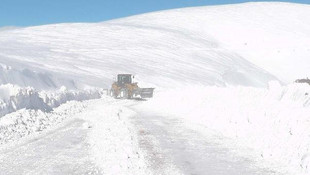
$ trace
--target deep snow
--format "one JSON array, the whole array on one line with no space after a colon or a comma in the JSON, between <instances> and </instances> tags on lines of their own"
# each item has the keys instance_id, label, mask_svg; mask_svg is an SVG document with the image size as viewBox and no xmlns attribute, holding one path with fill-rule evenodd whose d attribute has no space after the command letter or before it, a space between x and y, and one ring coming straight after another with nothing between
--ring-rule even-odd
<instances>
[{"instance_id":1,"label":"deep snow","mask_svg":"<svg viewBox=\"0 0 310 175\"><path fill-rule=\"evenodd\" d=\"M27 109L40 110L46 112L52 111L54 107L58 107L61 104L65 103L69 101L80 101L92 99L96 99L100 98L103 94L107 94L107 90L102 89L98 88L89 88L82 90L70 90L66 89L63 85L60 89L52 91L37 91L36 89L29 87L22 88L18 86L10 84L5 85L0 85L0 118L4 115L24 108Z\"/></svg>"},{"instance_id":2,"label":"deep snow","mask_svg":"<svg viewBox=\"0 0 310 175\"><path fill-rule=\"evenodd\" d=\"M305 5L286 3L247 3L235 5L203 7L180 9L153 13L95 24L59 24L25 28L0 32L0 63L11 67L15 70L22 71L26 69L40 73L53 75L55 79L59 77L73 80L78 83L100 86L109 86L113 77L120 72L139 74L141 81L162 87L174 87L179 82L223 85L227 83L234 84L263 86L273 77L267 76L265 72L250 65L249 61L272 73L285 82L291 82L296 79L308 76L310 51L308 47L309 43L310 14L309 5Z\"/></svg>"},{"instance_id":3,"label":"deep snow","mask_svg":"<svg viewBox=\"0 0 310 175\"><path fill-rule=\"evenodd\" d=\"M158 87L169 87L182 86L186 84L198 84L224 86L228 84L262 87L267 87L268 81L277 79L267 72L249 62L247 57L243 57L233 50L227 49L220 40L206 30L210 25L208 20L201 20L201 18L209 16L209 14L200 13L202 9L198 8L154 13L129 18L94 24L59 24L25 28L0 32L0 62L4 65L9 66L16 70L22 71L26 69L39 73L43 72L57 79L62 78L74 81L74 86L81 88L84 84L102 87L109 87L114 76L118 73L130 73L137 74L137 80L147 85ZM30 84L35 88L39 88L43 85ZM217 30L227 32L226 26ZM204 7L207 12L215 7ZM6 83L12 83L10 79ZM220 11L222 7L217 7ZM197 16L193 18L189 16Z\"/></svg>"},{"instance_id":4,"label":"deep snow","mask_svg":"<svg viewBox=\"0 0 310 175\"><path fill-rule=\"evenodd\" d=\"M99 23L57 24L0 31L0 110L1 142L13 140L47 129L50 125L61 122L66 113L58 115L56 107L68 101L98 98L103 94L102 88L108 88L117 73L128 73L137 74L136 79L142 87L156 87L155 98L141 106L148 110L187 119L191 122L205 126L227 137L236 139L240 145L254 149L256 157L283 167L287 165L287 171L295 174L308 173L309 159L308 115L309 111L309 87L305 85L279 85L292 82L296 79L309 76L310 64L309 60L310 30L310 6L290 3L270 3L266 2L178 9L152 13ZM105 160L101 155L94 161L100 164ZM91 140L102 139L102 135L92 135ZM97 127L107 126L104 120L100 122ZM269 83L274 80L280 80L280 83ZM111 145L111 141L100 146ZM118 126L113 121L111 127Z\"/></svg>"}]
</instances>

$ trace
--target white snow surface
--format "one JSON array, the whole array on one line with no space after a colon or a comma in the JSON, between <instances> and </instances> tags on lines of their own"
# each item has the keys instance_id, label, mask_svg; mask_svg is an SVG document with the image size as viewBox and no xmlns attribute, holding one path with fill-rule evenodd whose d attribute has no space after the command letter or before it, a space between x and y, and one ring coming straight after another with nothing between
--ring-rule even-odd
<instances>
[{"instance_id":1,"label":"white snow surface","mask_svg":"<svg viewBox=\"0 0 310 175\"><path fill-rule=\"evenodd\" d=\"M288 3L246 3L235 5L189 8L158 12L100 23L88 24L58 24L18 29L0 32L0 63L21 71L25 69L32 71L54 74L61 73L61 78L65 75L76 81L98 86L109 86L114 75L120 72L129 72L140 75L141 81L161 86L173 86L182 80L188 83L199 83L207 85L217 85L234 84L263 86L273 77L264 71L249 63L250 61L273 74L285 82L291 82L297 78L309 76L309 47L310 9L309 5L304 5Z\"/></svg>"},{"instance_id":2,"label":"white snow surface","mask_svg":"<svg viewBox=\"0 0 310 175\"><path fill-rule=\"evenodd\" d=\"M114 76L118 73L130 73L137 74L140 82L157 87L172 87L195 83L196 84L224 86L228 84L262 87L266 87L269 81L277 79L267 72L249 62L247 57L243 57L233 50L226 48L225 44L206 29L211 28L213 23L209 23L208 16L216 15L223 7L208 7L167 11L143 15L100 23L88 24L77 23L73 24L58 24L17 29L12 31L6 31L0 32L0 62L17 70L25 69L37 72L46 72L56 78L60 76L73 80L77 83L77 87L88 85L103 87L109 87ZM227 32L231 35L233 33L224 26L218 27L217 32ZM241 6L245 9L252 4ZM232 26L242 25L237 23Z\"/></svg>"},{"instance_id":3,"label":"white snow surface","mask_svg":"<svg viewBox=\"0 0 310 175\"><path fill-rule=\"evenodd\" d=\"M185 118L191 123L195 123L206 127L220 133L224 136L238 140L241 145L253 148L256 152L256 157L278 163L278 170L289 168L296 174L308 174L310 169L309 153L310 143L310 139L309 135L310 129L309 117L310 109L310 86L306 84L293 84L286 86L282 86L277 82L270 82L269 88L265 89L245 87L228 87L224 88L214 87L185 87L160 93L153 99L141 106L142 109L152 111L166 115L170 115Z\"/></svg>"},{"instance_id":4,"label":"white snow surface","mask_svg":"<svg viewBox=\"0 0 310 175\"><path fill-rule=\"evenodd\" d=\"M111 98L98 99L81 102L72 101L55 108L53 112L48 113L40 111L30 110L23 109L0 118L0 145L4 145L0 150L0 170L6 174L110 174L151 174L147 168L143 152L138 148L137 133L136 128L129 121L129 117L135 114L134 112L122 107L120 103ZM22 139L27 136L31 138ZM115 103L119 103L119 105L114 105Z\"/></svg>"},{"instance_id":5,"label":"white snow surface","mask_svg":"<svg viewBox=\"0 0 310 175\"><path fill-rule=\"evenodd\" d=\"M99 88L91 88L83 90L68 90L64 87L62 87L58 90L54 91L38 91L33 88L29 87L22 88L18 86L10 84L0 85L0 118L4 115L24 108L27 109L39 110L47 112L52 110L53 108L57 107L61 104L65 103L68 101L80 101L92 99L99 99L102 95L108 93L104 90Z\"/></svg>"},{"instance_id":6,"label":"white snow surface","mask_svg":"<svg viewBox=\"0 0 310 175\"><path fill-rule=\"evenodd\" d=\"M64 105L59 105L74 100L86 100L101 97L104 91L100 89L109 87L117 73L128 73L137 74L136 79L142 87L156 87L155 97L140 107L150 111L184 118L191 122L210 128L226 137L233 138L243 145L253 149L259 158L285 167L295 174L310 174L309 137L309 123L308 118L310 111L309 86L305 84L288 84L296 79L310 76L310 5L265 2L189 8L157 12L100 23L57 24L0 31L0 142L5 143L47 129L51 126L61 122L69 116L78 115L84 107L77 105L73 109L69 106L78 102L70 102ZM133 153L137 148L134 140L123 140L129 149L117 155L123 160L121 168L117 167L117 160L111 156L111 161L105 158L105 154L112 154L111 150L105 150L104 154L99 150L103 147L111 148L121 143L122 139L133 136L130 128L126 128L131 122L114 120L113 116L117 118L121 109L112 104L106 109L100 109L105 105L98 101L91 106L94 101L86 102L91 107L80 117L87 121L85 127L93 126L97 129L89 136L95 162L114 173L125 173L124 167L137 163L143 167L140 158L130 163L123 156L129 152L133 156L138 156ZM142 170L132 168L131 173L143 174ZM108 127L120 135L109 134ZM91 113L92 119L87 119L87 113ZM107 120L103 120L104 114L109 116ZM111 136L103 142L104 136ZM60 108L64 113L56 111ZM128 111L127 115L135 115ZM274 83L276 79L281 83ZM62 106L70 108L66 110Z\"/></svg>"},{"instance_id":7,"label":"white snow surface","mask_svg":"<svg viewBox=\"0 0 310 175\"><path fill-rule=\"evenodd\" d=\"M5 65L0 63L0 84L13 84L18 85L24 87L29 86L34 87L37 89L54 89L58 88L62 86L65 86L72 89L76 89L78 87L72 79L70 79L62 77L56 77L52 75L46 71L38 72L30 70L26 68L19 69L15 69L10 66Z\"/></svg>"}]
</instances>

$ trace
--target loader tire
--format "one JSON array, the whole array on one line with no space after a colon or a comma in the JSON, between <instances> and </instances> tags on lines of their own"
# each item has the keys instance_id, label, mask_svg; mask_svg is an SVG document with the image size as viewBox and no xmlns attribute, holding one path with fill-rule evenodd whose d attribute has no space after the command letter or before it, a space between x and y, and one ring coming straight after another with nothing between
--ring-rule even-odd
<instances>
[{"instance_id":1,"label":"loader tire","mask_svg":"<svg viewBox=\"0 0 310 175\"><path fill-rule=\"evenodd\" d=\"M111 97L115 97L115 94L113 90L110 90L110 95Z\"/></svg>"},{"instance_id":2,"label":"loader tire","mask_svg":"<svg viewBox=\"0 0 310 175\"><path fill-rule=\"evenodd\" d=\"M121 89L119 95L120 98L123 99L128 99L129 96L128 91L127 89Z\"/></svg>"}]
</instances>

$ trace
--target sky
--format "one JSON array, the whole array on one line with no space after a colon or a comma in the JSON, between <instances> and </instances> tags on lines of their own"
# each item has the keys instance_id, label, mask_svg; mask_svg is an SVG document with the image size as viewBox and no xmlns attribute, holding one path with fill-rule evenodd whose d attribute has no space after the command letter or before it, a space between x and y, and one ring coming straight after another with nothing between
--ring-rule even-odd
<instances>
[{"instance_id":1,"label":"sky","mask_svg":"<svg viewBox=\"0 0 310 175\"><path fill-rule=\"evenodd\" d=\"M99 22L139 14L155 11L187 7L223 4L227 4L249 2L244 0L0 0L0 27L11 26L32 26L57 23L80 22ZM310 4L310 0L282 0L282 2L290 2Z\"/></svg>"}]
</instances>

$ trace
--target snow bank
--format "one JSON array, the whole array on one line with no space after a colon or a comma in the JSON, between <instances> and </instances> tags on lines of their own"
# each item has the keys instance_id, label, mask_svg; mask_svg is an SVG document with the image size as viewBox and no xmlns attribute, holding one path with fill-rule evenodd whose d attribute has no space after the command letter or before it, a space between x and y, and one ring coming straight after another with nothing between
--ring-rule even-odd
<instances>
[{"instance_id":1,"label":"snow bank","mask_svg":"<svg viewBox=\"0 0 310 175\"><path fill-rule=\"evenodd\" d=\"M28 109L32 109L46 111L50 111L51 107L46 104L40 96L39 93L32 88L28 87L29 88L22 88L9 84L7 85L1 85L0 88L0 117L4 115L15 111L24 108Z\"/></svg>"},{"instance_id":2,"label":"snow bank","mask_svg":"<svg viewBox=\"0 0 310 175\"><path fill-rule=\"evenodd\" d=\"M87 88L83 90L69 90L65 87L64 86L59 89L60 90L54 91L42 91L39 93L45 104L52 108L58 107L59 105L68 102L66 101L71 101L73 100L78 101L82 101L92 99L97 99L107 94L107 90L99 88Z\"/></svg>"},{"instance_id":3,"label":"snow bank","mask_svg":"<svg viewBox=\"0 0 310 175\"><path fill-rule=\"evenodd\" d=\"M0 117L4 115L24 108L29 109L39 110L47 112L52 110L54 108L65 102L75 100L79 101L99 98L106 92L102 89L95 89L97 88L82 90L84 91L78 90L68 90L64 87L57 91L38 91L30 87L22 88L14 85L8 84L6 85L0 85Z\"/></svg>"},{"instance_id":4,"label":"snow bank","mask_svg":"<svg viewBox=\"0 0 310 175\"><path fill-rule=\"evenodd\" d=\"M279 162L283 165L293 169L299 173L303 172L310 173L310 124L309 120L310 108L310 86L303 84L293 84L283 87L278 83L270 83L269 89L263 89L240 87L221 88L215 87L192 87L181 89L174 89L167 92L160 93L144 107L150 110L160 111L164 114L174 115L178 117L183 117L192 122L198 123L223 134L228 137L235 138L245 145L255 149L257 152L257 156L272 162Z\"/></svg>"},{"instance_id":5,"label":"snow bank","mask_svg":"<svg viewBox=\"0 0 310 175\"><path fill-rule=\"evenodd\" d=\"M73 116L79 113L84 110L85 104L74 101L66 103L50 112L44 112L40 110L36 110L30 109L32 110L22 109L17 111L6 115L0 118L0 145L11 141L18 140L23 137L37 133L47 129L61 122L65 119Z\"/></svg>"}]
</instances>

